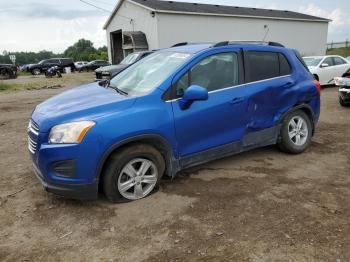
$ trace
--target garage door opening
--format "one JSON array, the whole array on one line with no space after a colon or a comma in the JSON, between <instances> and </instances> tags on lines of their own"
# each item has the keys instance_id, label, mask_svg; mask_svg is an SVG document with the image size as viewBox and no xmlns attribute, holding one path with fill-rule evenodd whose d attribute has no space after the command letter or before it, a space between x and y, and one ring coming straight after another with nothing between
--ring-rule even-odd
<instances>
[{"instance_id":1,"label":"garage door opening","mask_svg":"<svg viewBox=\"0 0 350 262\"><path fill-rule=\"evenodd\" d=\"M119 64L128 54L133 53L139 51L148 51L148 44L146 36L143 32L139 31L125 31L119 30L111 33L110 36L111 42L111 46L112 64Z\"/></svg>"},{"instance_id":2,"label":"garage door opening","mask_svg":"<svg viewBox=\"0 0 350 262\"><path fill-rule=\"evenodd\" d=\"M122 30L118 30L110 33L111 45L111 56L112 64L119 64L122 60L124 57L122 46L122 41L123 43L122 36Z\"/></svg>"}]
</instances>

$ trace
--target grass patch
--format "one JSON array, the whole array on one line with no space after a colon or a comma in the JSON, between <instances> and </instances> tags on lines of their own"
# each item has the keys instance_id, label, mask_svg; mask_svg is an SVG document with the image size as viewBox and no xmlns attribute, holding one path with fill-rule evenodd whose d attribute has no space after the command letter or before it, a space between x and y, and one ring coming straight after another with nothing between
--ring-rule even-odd
<instances>
[{"instance_id":1,"label":"grass patch","mask_svg":"<svg viewBox=\"0 0 350 262\"><path fill-rule=\"evenodd\" d=\"M31 83L7 83L3 81L1 82L0 83L0 91L11 90L13 91L18 90L25 90L38 89L45 88L45 86L41 86L41 85L42 84L33 82ZM46 87L47 89L47 86Z\"/></svg>"},{"instance_id":2,"label":"grass patch","mask_svg":"<svg viewBox=\"0 0 350 262\"><path fill-rule=\"evenodd\" d=\"M4 80L0 81L0 92L6 90L10 91L21 90L46 89L50 88L50 89L66 87L73 87L92 82L94 78L94 74L90 73L75 73L73 74L63 74L63 78L55 78L57 77L50 78L46 78L43 76L20 76L16 79Z\"/></svg>"},{"instance_id":3,"label":"grass patch","mask_svg":"<svg viewBox=\"0 0 350 262\"><path fill-rule=\"evenodd\" d=\"M1 82L0 83L0 91L2 91L12 89L12 85L10 84L5 83Z\"/></svg>"},{"instance_id":4,"label":"grass patch","mask_svg":"<svg viewBox=\"0 0 350 262\"><path fill-rule=\"evenodd\" d=\"M342 48L338 48L328 49L327 51L327 55L337 55L345 57L345 58L350 56L350 47L346 47Z\"/></svg>"},{"instance_id":5,"label":"grass patch","mask_svg":"<svg viewBox=\"0 0 350 262\"><path fill-rule=\"evenodd\" d=\"M30 72L24 71L18 71L17 74L17 76L31 76L32 74Z\"/></svg>"}]
</instances>

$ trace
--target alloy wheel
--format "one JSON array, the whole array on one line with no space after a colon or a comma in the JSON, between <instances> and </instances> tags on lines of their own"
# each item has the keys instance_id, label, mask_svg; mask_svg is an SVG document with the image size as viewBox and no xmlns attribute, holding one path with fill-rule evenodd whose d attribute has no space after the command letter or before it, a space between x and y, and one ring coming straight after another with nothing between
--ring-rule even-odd
<instances>
[{"instance_id":1,"label":"alloy wheel","mask_svg":"<svg viewBox=\"0 0 350 262\"><path fill-rule=\"evenodd\" d=\"M125 198L131 200L141 199L151 193L157 183L158 177L158 171L154 163L147 159L137 158L130 161L125 165L120 173L118 180L118 189L120 194Z\"/></svg>"},{"instance_id":2,"label":"alloy wheel","mask_svg":"<svg viewBox=\"0 0 350 262\"><path fill-rule=\"evenodd\" d=\"M294 144L298 146L302 146L306 143L308 136L308 127L306 122L302 117L298 116L294 116L290 121L288 125L288 134L290 139Z\"/></svg>"}]
</instances>

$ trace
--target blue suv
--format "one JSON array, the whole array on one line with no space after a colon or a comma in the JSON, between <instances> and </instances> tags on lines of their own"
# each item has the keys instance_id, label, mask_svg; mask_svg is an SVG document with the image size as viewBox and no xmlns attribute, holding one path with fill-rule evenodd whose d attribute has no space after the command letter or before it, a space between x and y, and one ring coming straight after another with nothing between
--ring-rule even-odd
<instances>
[{"instance_id":1,"label":"blue suv","mask_svg":"<svg viewBox=\"0 0 350 262\"><path fill-rule=\"evenodd\" d=\"M77 199L95 199L102 190L110 201L119 202L139 199L147 196L157 187L164 173L172 178L181 170L210 161L259 147L276 144L284 152L295 154L303 152L310 144L320 112L320 85L311 75L297 51L286 48L277 43L243 42L222 42L215 44L181 44L171 48L160 50L129 67L109 81L84 85L55 96L38 105L33 112L28 127L28 146L36 175L47 191Z\"/></svg>"}]
</instances>

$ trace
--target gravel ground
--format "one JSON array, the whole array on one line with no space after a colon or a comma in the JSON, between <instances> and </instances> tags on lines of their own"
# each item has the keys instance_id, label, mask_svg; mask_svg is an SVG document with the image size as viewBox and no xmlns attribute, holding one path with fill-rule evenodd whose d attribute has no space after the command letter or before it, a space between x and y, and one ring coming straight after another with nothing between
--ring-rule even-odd
<instances>
[{"instance_id":1,"label":"gravel ground","mask_svg":"<svg viewBox=\"0 0 350 262\"><path fill-rule=\"evenodd\" d=\"M158 192L143 200L125 204L110 204L102 195L98 201L85 202L65 199L45 192L33 174L27 150L26 127L32 108L41 101L65 89L0 92L0 261L220 261L350 261L350 108L339 107L336 88L325 89L322 93L322 115L311 147L303 154L294 156L281 153L274 147L267 147L209 163L183 172L173 181L164 179Z\"/></svg>"}]
</instances>

